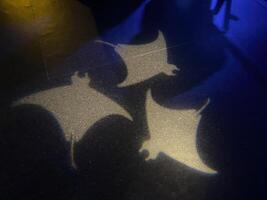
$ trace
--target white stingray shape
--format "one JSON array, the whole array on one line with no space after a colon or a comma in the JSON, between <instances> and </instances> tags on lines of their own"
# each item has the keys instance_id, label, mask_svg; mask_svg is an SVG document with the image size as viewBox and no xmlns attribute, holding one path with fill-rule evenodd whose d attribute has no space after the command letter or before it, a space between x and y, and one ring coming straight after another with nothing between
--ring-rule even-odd
<instances>
[{"instance_id":1,"label":"white stingray shape","mask_svg":"<svg viewBox=\"0 0 267 200\"><path fill-rule=\"evenodd\" d=\"M55 116L62 128L65 134L67 139L70 140L73 135L75 140L79 140L86 132L91 126L99 120L109 115L121 115L131 120L133 119L128 112L122 107L109 98L90 87L88 78L80 78L76 73L72 78L72 83L71 85L59 87L44 91L28 96L17 101L12 105L30 104L39 105L51 112Z\"/></svg>"},{"instance_id":2,"label":"white stingray shape","mask_svg":"<svg viewBox=\"0 0 267 200\"><path fill-rule=\"evenodd\" d=\"M156 40L150 43L141 45L119 45L115 47L115 51L121 56L125 63L127 67L127 72L128 72L126 80L117 86L123 87L139 83L149 79L159 74L163 73L167 75L174 75L173 71L178 69L174 65L168 64L167 57L167 51L166 42L161 32L160 31Z\"/></svg>"},{"instance_id":3,"label":"white stingray shape","mask_svg":"<svg viewBox=\"0 0 267 200\"><path fill-rule=\"evenodd\" d=\"M144 142L142 147L140 151L148 150L150 156L146 159L155 159L161 151L162 152L174 159L184 164L189 167L202 172L210 174L214 174L217 172L206 165L205 165L199 156L196 144L196 139L197 129L199 122L201 118L200 112L207 106L208 102L198 111L194 110L175 110L164 107L161 106L154 101L151 95L151 90L147 94L146 105L146 109L148 125L149 130L151 137L151 139Z\"/></svg>"}]
</instances>

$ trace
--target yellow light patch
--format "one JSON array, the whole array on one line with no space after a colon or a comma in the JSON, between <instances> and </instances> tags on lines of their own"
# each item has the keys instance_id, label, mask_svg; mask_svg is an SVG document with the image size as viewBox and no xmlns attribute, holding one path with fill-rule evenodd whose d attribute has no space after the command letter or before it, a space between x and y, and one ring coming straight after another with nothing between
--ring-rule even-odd
<instances>
[{"instance_id":1,"label":"yellow light patch","mask_svg":"<svg viewBox=\"0 0 267 200\"><path fill-rule=\"evenodd\" d=\"M31 43L34 39L39 41L43 59L46 64L48 72L58 71L57 67L62 63L65 58L70 55L86 41L91 40L97 36L97 32L94 19L89 8L74 0L67 0L63 1L59 0L44 0L40 1L28 0L2 0L0 4L0 10L3 22L12 32L16 33L25 39L27 43Z\"/></svg>"}]
</instances>

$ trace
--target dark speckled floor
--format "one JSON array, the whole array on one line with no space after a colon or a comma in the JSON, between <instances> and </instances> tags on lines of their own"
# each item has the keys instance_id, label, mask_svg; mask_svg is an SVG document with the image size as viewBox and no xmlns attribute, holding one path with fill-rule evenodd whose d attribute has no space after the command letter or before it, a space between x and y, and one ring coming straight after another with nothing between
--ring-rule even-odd
<instances>
[{"instance_id":1,"label":"dark speckled floor","mask_svg":"<svg viewBox=\"0 0 267 200\"><path fill-rule=\"evenodd\" d=\"M40 3L28 0L0 3L0 41L2 45L0 59L1 66L0 133L0 157L2 161L0 167L0 191L1 199L115 199L140 200L145 199L172 200L210 200L263 199L266 183L267 125L267 113L266 76L260 72L258 66L237 46L233 43L231 37L214 24L214 13L210 9L211 2L202 0L196 1L161 0L127 1L115 0L108 3L102 1L56 1L46 0Z\"/></svg>"}]
</instances>

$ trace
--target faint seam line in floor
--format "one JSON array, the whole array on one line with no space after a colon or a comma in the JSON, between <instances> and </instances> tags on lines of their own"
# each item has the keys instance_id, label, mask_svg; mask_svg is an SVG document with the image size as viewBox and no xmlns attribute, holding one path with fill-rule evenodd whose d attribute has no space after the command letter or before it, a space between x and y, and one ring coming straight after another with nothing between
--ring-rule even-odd
<instances>
[{"instance_id":1,"label":"faint seam line in floor","mask_svg":"<svg viewBox=\"0 0 267 200\"><path fill-rule=\"evenodd\" d=\"M130 56L132 57L125 58L125 60L128 59L136 58L141 57L155 53L170 49L171 49L184 46L195 42L192 41L190 42L186 42L181 44L168 47L158 49L146 52L146 53L141 54L134 56Z\"/></svg>"}]
</instances>

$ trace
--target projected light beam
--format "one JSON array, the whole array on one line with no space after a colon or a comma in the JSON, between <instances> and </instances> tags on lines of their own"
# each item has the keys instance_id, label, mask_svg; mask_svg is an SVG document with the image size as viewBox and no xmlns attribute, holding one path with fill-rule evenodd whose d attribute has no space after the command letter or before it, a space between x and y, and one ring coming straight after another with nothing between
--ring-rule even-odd
<instances>
[{"instance_id":1,"label":"projected light beam","mask_svg":"<svg viewBox=\"0 0 267 200\"><path fill-rule=\"evenodd\" d=\"M149 151L149 157L146 159L155 159L161 151L173 159L186 165L196 170L206 173L210 174L214 174L217 172L205 165L199 156L196 144L196 137L197 129L199 122L201 118L200 112L208 105L208 101L199 111L193 110L175 110L163 107L157 104L153 99L150 90L147 94L146 103L146 109L149 132L151 136L150 140L144 142L142 147L140 151L147 150Z\"/></svg>"},{"instance_id":2,"label":"projected light beam","mask_svg":"<svg viewBox=\"0 0 267 200\"><path fill-rule=\"evenodd\" d=\"M133 119L126 110L116 103L104 95L91 88L88 83L90 79L86 78L79 78L76 73L72 78L72 85L60 87L40 92L24 98L18 101L13 104L14 106L24 104L32 104L39 105L51 112L56 118L59 122L65 134L67 139L70 140L73 134L75 136L75 140L80 140L81 138L91 126L99 120L107 116L112 115L121 115L131 120Z\"/></svg>"},{"instance_id":3,"label":"projected light beam","mask_svg":"<svg viewBox=\"0 0 267 200\"><path fill-rule=\"evenodd\" d=\"M128 72L126 80L119 85L119 87L124 87L136 84L142 82L151 78L159 74L163 73L170 76L175 75L175 73L178 69L173 65L168 64L167 57L167 51L166 42L161 32L159 32L158 38L154 41L150 43L141 45L119 45L115 47L115 51L121 56L125 63L127 67L127 72Z\"/></svg>"}]
</instances>

